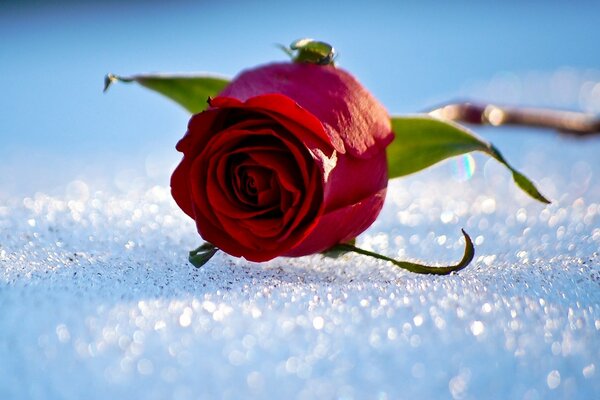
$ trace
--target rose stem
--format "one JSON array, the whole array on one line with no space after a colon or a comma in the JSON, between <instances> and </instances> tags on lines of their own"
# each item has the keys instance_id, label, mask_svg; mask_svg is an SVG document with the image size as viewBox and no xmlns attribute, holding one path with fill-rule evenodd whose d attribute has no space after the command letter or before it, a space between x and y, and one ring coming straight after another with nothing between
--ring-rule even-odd
<instances>
[{"instance_id":1,"label":"rose stem","mask_svg":"<svg viewBox=\"0 0 600 400\"><path fill-rule=\"evenodd\" d=\"M396 266L414 273L422 274L445 275L458 271L468 266L474 257L474 247L470 236L463 230L461 230L465 240L465 248L463 258L455 265L435 267L422 264L414 263L403 261L399 261L389 257L357 247L352 244L339 244L334 247L334 250L346 252L353 252L378 259L390 262Z\"/></svg>"},{"instance_id":2,"label":"rose stem","mask_svg":"<svg viewBox=\"0 0 600 400\"><path fill-rule=\"evenodd\" d=\"M578 137L589 136L600 134L600 117L588 113L542 108L525 108L497 106L490 104L462 102L463 103L449 103L428 112L430 115L455 121L474 124L498 126L505 125L513 125L556 129L562 133Z\"/></svg>"}]
</instances>

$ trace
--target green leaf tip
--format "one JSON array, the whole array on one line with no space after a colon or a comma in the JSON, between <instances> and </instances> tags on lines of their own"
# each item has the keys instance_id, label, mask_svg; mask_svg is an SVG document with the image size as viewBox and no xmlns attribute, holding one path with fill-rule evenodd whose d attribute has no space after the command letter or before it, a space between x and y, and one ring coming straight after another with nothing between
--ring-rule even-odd
<instances>
[{"instance_id":1,"label":"green leaf tip","mask_svg":"<svg viewBox=\"0 0 600 400\"><path fill-rule=\"evenodd\" d=\"M104 85L104 93L115 82L136 82L142 86L159 93L169 98L193 114L198 113L205 110L208 106L206 99L210 97L216 97L225 87L229 83L228 79L214 75L208 74L175 75L169 74L143 74L126 77L124 77L109 73L105 76Z\"/></svg>"},{"instance_id":2,"label":"green leaf tip","mask_svg":"<svg viewBox=\"0 0 600 400\"><path fill-rule=\"evenodd\" d=\"M331 251L344 253L349 252L355 252L359 254L390 262L398 267L417 274L447 275L453 272L460 271L470 264L473 259L475 254L473 242L468 234L462 228L461 231L465 240L465 247L463 257L458 263L453 265L436 267L422 264L403 261L399 261L389 257L357 247L352 244L339 244L333 247Z\"/></svg>"},{"instance_id":3,"label":"green leaf tip","mask_svg":"<svg viewBox=\"0 0 600 400\"><path fill-rule=\"evenodd\" d=\"M116 79L116 78L113 74L109 73L105 75L104 81L104 85L103 92L106 93L109 88L114 82Z\"/></svg>"},{"instance_id":4,"label":"green leaf tip","mask_svg":"<svg viewBox=\"0 0 600 400\"><path fill-rule=\"evenodd\" d=\"M320 65L334 65L334 61L336 57L335 49L328 43L308 38L305 38L294 41L288 48L280 45L281 49L292 58L294 62L310 63Z\"/></svg>"},{"instance_id":5,"label":"green leaf tip","mask_svg":"<svg viewBox=\"0 0 600 400\"><path fill-rule=\"evenodd\" d=\"M104 86L103 91L104 93L108 91L108 90L112 85L113 84L118 81L125 82L130 82L134 79L128 78L124 78L111 73L107 73L104 79Z\"/></svg>"},{"instance_id":6,"label":"green leaf tip","mask_svg":"<svg viewBox=\"0 0 600 400\"><path fill-rule=\"evenodd\" d=\"M201 267L205 264L217 253L219 249L210 243L207 242L202 245L196 249L189 252L189 262L197 268Z\"/></svg>"},{"instance_id":7,"label":"green leaf tip","mask_svg":"<svg viewBox=\"0 0 600 400\"><path fill-rule=\"evenodd\" d=\"M532 182L525 176L510 165L495 146L490 145L488 154L502 164L511 171L514 182L525 192L535 199L543 203L547 204L551 204L551 201L541 194Z\"/></svg>"},{"instance_id":8,"label":"green leaf tip","mask_svg":"<svg viewBox=\"0 0 600 400\"><path fill-rule=\"evenodd\" d=\"M525 192L534 199L546 204L551 202L540 193L533 183L524 175L513 168L493 145L479 138L468 129L452 121L439 119L429 115L416 115L418 116L391 117L392 130L395 134L395 140L387 147L388 173L390 179L410 174L424 169L448 158L468 153L474 151L479 151L487 154L505 166L512 174L514 182Z\"/></svg>"}]
</instances>

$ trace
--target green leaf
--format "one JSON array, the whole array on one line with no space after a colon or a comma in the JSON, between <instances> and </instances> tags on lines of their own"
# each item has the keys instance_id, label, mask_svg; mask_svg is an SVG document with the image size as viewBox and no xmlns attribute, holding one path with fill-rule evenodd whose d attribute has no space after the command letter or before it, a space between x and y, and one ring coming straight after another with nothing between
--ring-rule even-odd
<instances>
[{"instance_id":1,"label":"green leaf","mask_svg":"<svg viewBox=\"0 0 600 400\"><path fill-rule=\"evenodd\" d=\"M197 113L207 109L207 99L218 95L225 87L229 82L229 80L221 77L206 75L178 75L156 74L135 75L128 77L123 77L108 73L105 78L105 84L104 91L106 92L111 85L117 81L129 83L130 82L136 82L145 87L155 91L169 98L182 106L191 113Z\"/></svg>"},{"instance_id":2,"label":"green leaf","mask_svg":"<svg viewBox=\"0 0 600 400\"><path fill-rule=\"evenodd\" d=\"M394 259L383 255L359 248L351 244L340 244L332 248L336 251L345 252L353 252L390 262L399 267L414 273L423 274L446 275L461 270L470 264L474 256L474 247L470 236L463 230L461 230L465 239L465 249L462 259L455 265L436 267L415 263L400 261Z\"/></svg>"},{"instance_id":3,"label":"green leaf","mask_svg":"<svg viewBox=\"0 0 600 400\"><path fill-rule=\"evenodd\" d=\"M201 267L209 261L216 253L219 249L210 243L207 242L202 245L196 249L189 252L189 259L190 263L194 265L197 269Z\"/></svg>"},{"instance_id":4,"label":"green leaf","mask_svg":"<svg viewBox=\"0 0 600 400\"><path fill-rule=\"evenodd\" d=\"M426 115L418 116L394 117L391 120L393 130L396 136L394 141L388 146L387 151L389 174L390 179L410 174L421 170L448 158L474 151L480 151L485 153L497 160L510 170L516 184L529 195L539 201L547 204L551 202L541 194L530 180L511 166L494 146L478 138L469 129L450 121L442 120Z\"/></svg>"}]
</instances>

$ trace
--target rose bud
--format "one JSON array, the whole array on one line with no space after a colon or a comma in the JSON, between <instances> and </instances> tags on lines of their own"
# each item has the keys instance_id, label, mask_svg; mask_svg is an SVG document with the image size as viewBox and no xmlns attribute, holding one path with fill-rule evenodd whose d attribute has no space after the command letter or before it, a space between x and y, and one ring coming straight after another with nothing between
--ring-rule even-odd
<instances>
[{"instance_id":1,"label":"rose bud","mask_svg":"<svg viewBox=\"0 0 600 400\"><path fill-rule=\"evenodd\" d=\"M278 256L301 256L325 251L335 245L352 240L371 225L381 210L385 197L388 179L385 147L393 140L389 117L381 104L348 73L331 65L324 66L304 63L276 63L244 71L237 77L215 98L209 101L210 108L191 117L187 132L177 145L184 157L171 178L172 195L183 211L195 220L199 234L208 242L231 255L254 261L266 261Z\"/></svg>"}]
</instances>

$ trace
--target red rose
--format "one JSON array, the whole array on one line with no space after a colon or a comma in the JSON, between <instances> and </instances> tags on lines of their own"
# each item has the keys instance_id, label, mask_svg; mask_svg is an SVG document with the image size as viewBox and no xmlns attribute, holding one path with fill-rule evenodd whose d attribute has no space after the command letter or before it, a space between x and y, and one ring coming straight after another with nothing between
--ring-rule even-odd
<instances>
[{"instance_id":1,"label":"red rose","mask_svg":"<svg viewBox=\"0 0 600 400\"><path fill-rule=\"evenodd\" d=\"M384 201L387 184L387 164L385 148L393 139L388 115L380 103L349 74L337 67L298 63L282 63L263 66L243 72L227 86L219 96L211 101L209 109L192 117L186 134L176 146L185 155L171 178L172 195L181 209L196 221L198 231L204 239L227 253L254 261L266 261L278 256L300 256L323 251L339 243L351 240L371 225L380 211Z\"/></svg>"}]
</instances>

